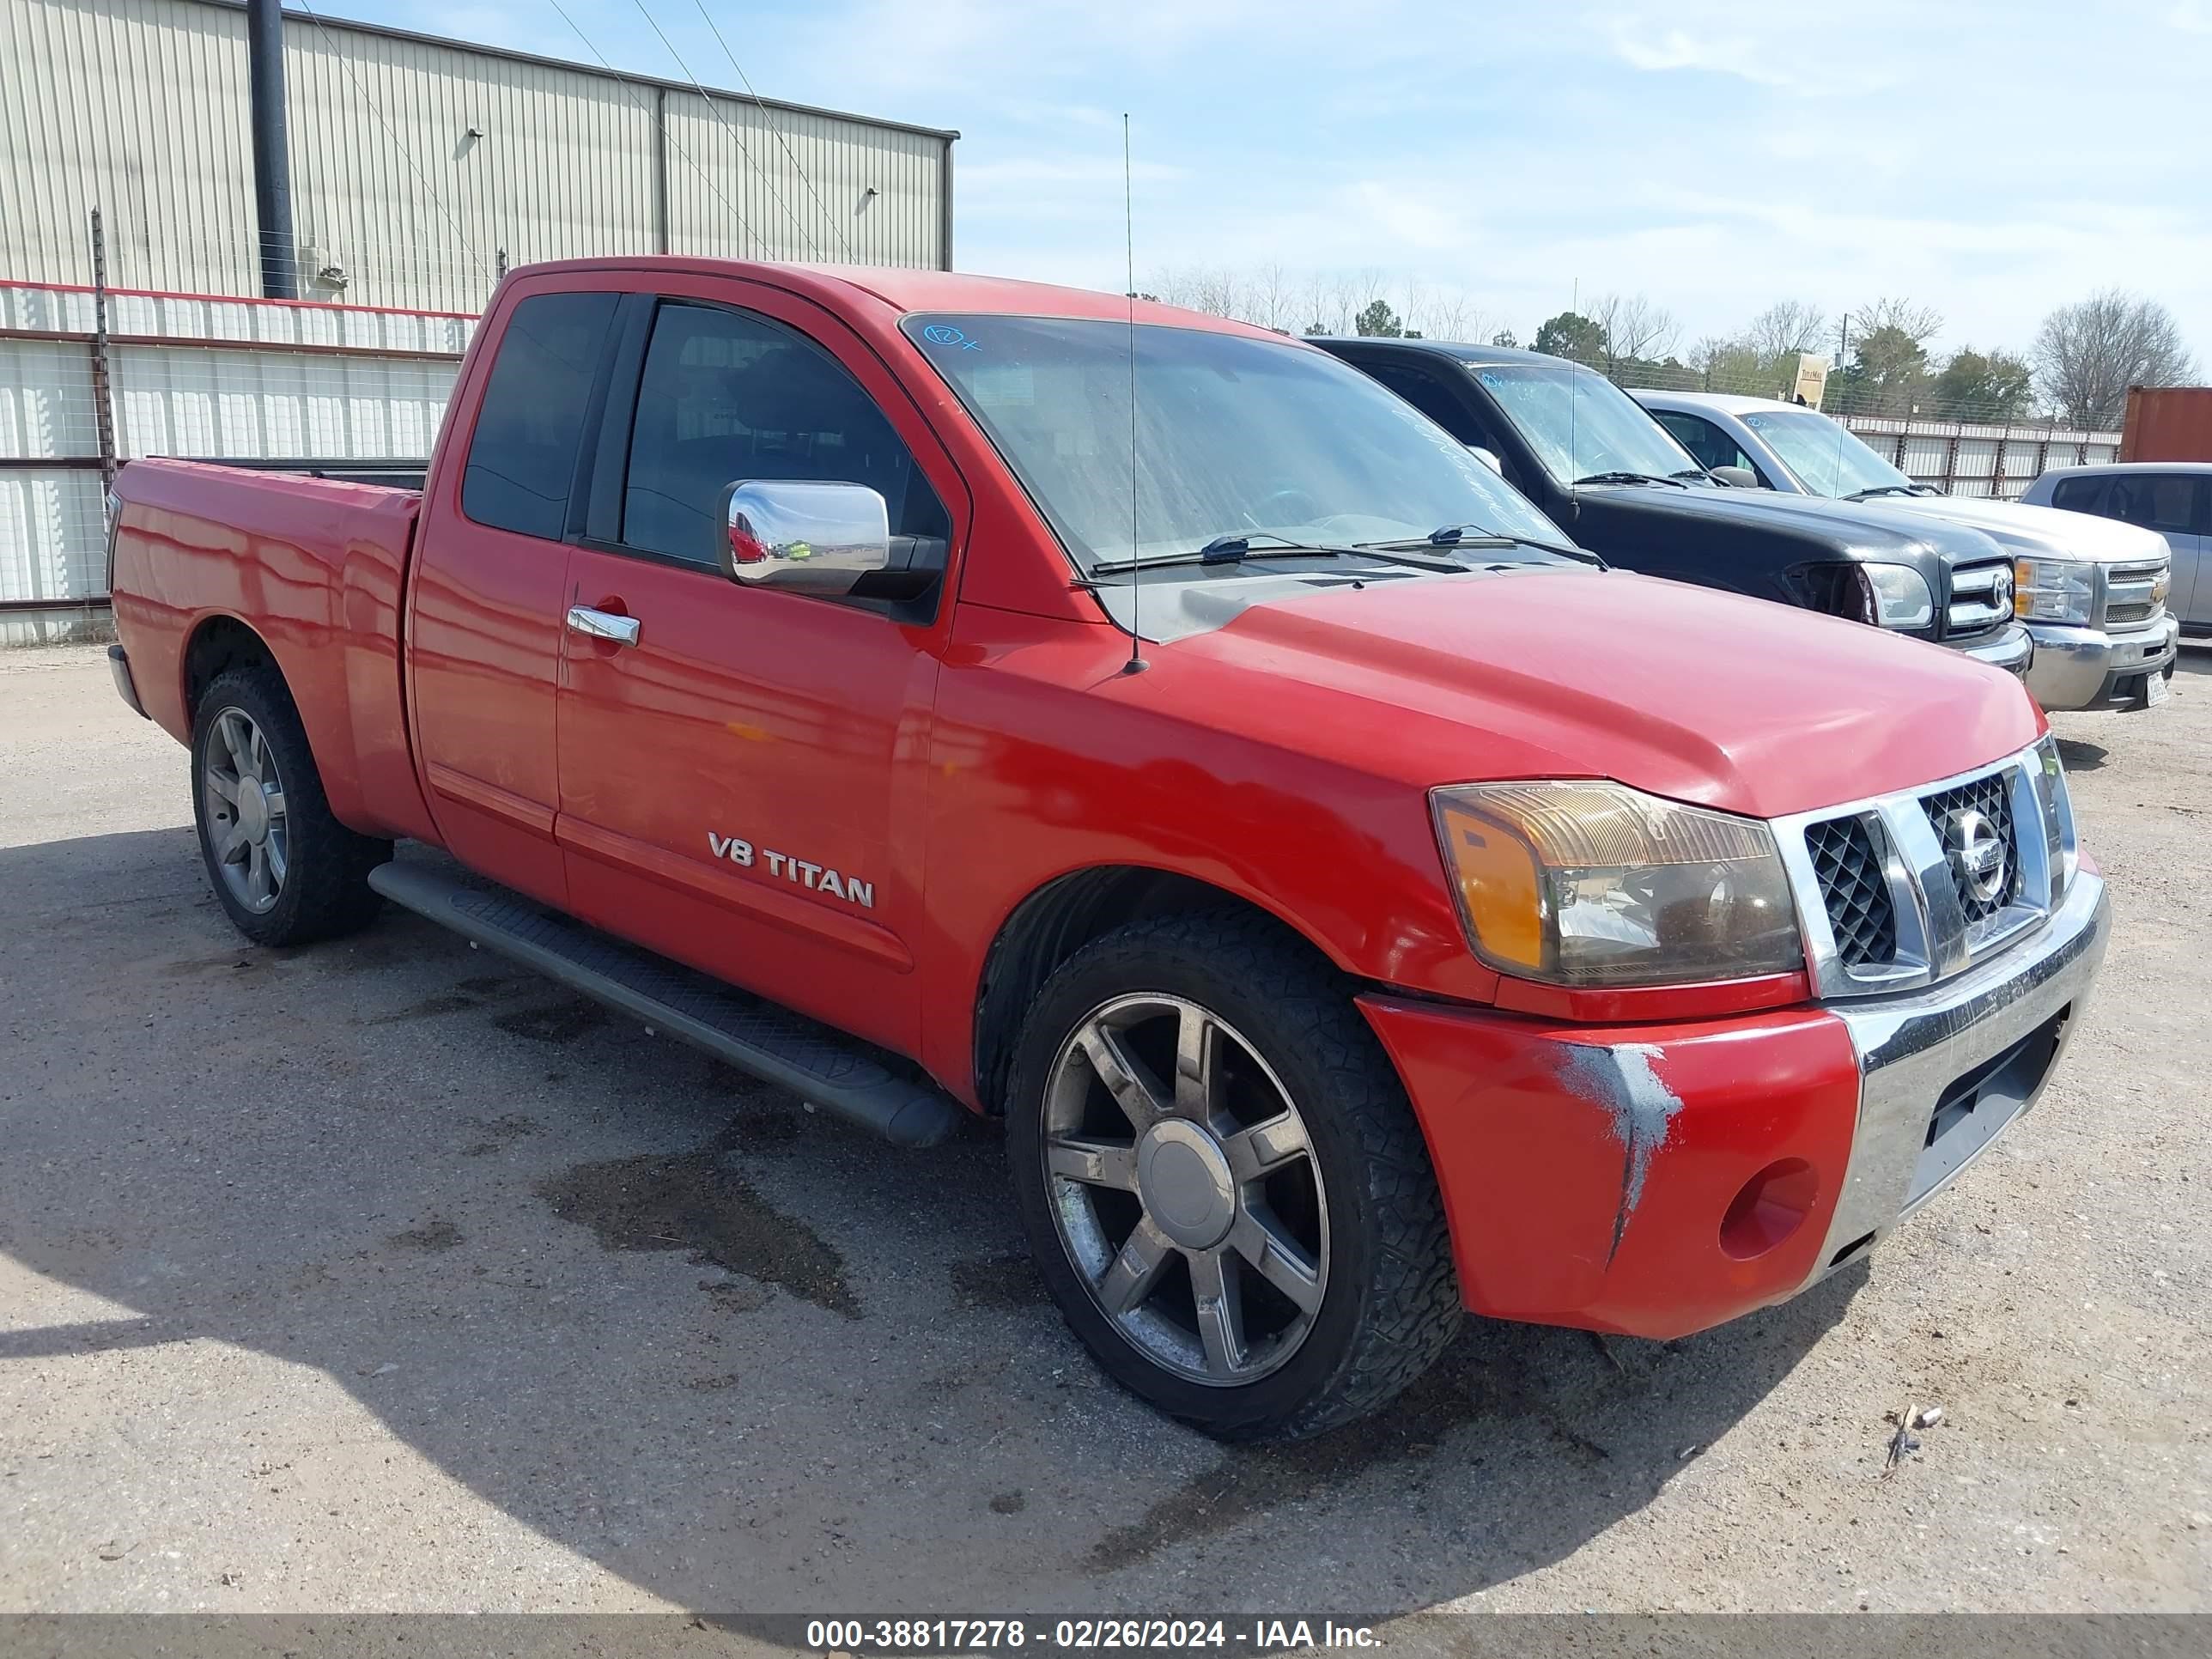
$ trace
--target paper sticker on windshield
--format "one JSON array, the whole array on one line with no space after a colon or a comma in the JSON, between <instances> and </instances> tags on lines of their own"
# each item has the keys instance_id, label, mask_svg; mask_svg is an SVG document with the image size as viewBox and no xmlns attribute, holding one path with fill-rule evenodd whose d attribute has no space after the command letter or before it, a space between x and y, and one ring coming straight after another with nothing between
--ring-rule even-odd
<instances>
[{"instance_id":1,"label":"paper sticker on windshield","mask_svg":"<svg viewBox=\"0 0 2212 1659\"><path fill-rule=\"evenodd\" d=\"M950 325L938 324L925 326L921 331L924 338L932 344L969 350L980 349L979 343L967 336L962 329Z\"/></svg>"},{"instance_id":2,"label":"paper sticker on windshield","mask_svg":"<svg viewBox=\"0 0 2212 1659\"><path fill-rule=\"evenodd\" d=\"M976 366L964 375L966 385L977 403L986 407L1031 406L1035 404L1033 370L1029 365L1000 363L988 366Z\"/></svg>"}]
</instances>

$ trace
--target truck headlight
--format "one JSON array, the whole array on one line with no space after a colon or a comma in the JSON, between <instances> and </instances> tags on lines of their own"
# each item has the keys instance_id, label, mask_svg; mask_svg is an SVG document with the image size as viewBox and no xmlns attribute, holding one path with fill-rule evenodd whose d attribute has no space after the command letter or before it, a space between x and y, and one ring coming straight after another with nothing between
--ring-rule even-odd
<instances>
[{"instance_id":1,"label":"truck headlight","mask_svg":"<svg viewBox=\"0 0 2212 1659\"><path fill-rule=\"evenodd\" d=\"M1802 953L1791 894L1771 831L1764 823L1663 799L1607 781L1535 781L1460 786L1432 792L1433 817L1470 946L1484 963L1504 974L1574 988L1669 984L1789 972L1802 967Z\"/></svg>"},{"instance_id":2,"label":"truck headlight","mask_svg":"<svg viewBox=\"0 0 2212 1659\"><path fill-rule=\"evenodd\" d=\"M1874 614L1872 619L1881 627L1893 629L1924 628L1933 620L1933 595L1925 577L1908 566L1873 562L1860 568L1871 590Z\"/></svg>"},{"instance_id":3,"label":"truck headlight","mask_svg":"<svg viewBox=\"0 0 2212 1659\"><path fill-rule=\"evenodd\" d=\"M2091 563L2053 559L2021 557L2015 560L2014 608L2017 618L2087 625L2094 620L2096 589L2096 567Z\"/></svg>"},{"instance_id":4,"label":"truck headlight","mask_svg":"<svg viewBox=\"0 0 2212 1659\"><path fill-rule=\"evenodd\" d=\"M2055 736L2047 733L2035 746L2036 768L2033 778L2043 819L2051 877L2052 902L2055 906L2070 886L2078 870L2079 844L2070 798Z\"/></svg>"}]
</instances>

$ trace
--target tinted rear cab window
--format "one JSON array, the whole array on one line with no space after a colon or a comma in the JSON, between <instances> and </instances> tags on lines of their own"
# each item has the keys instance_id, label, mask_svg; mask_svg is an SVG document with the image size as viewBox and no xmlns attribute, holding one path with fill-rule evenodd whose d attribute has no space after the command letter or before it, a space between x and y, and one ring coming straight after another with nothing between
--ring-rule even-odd
<instances>
[{"instance_id":1,"label":"tinted rear cab window","mask_svg":"<svg viewBox=\"0 0 2212 1659\"><path fill-rule=\"evenodd\" d=\"M553 541L562 538L581 435L588 418L592 386L617 300L611 293L535 295L519 302L508 318L471 434L461 495L462 512L477 524Z\"/></svg>"}]
</instances>

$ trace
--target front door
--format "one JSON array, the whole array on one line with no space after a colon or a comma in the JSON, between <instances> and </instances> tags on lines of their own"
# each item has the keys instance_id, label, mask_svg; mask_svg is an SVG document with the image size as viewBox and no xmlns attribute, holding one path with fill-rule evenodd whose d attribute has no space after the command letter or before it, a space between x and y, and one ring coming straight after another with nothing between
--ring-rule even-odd
<instances>
[{"instance_id":1,"label":"front door","mask_svg":"<svg viewBox=\"0 0 2212 1659\"><path fill-rule=\"evenodd\" d=\"M2207 478L2183 472L2121 472L2112 475L2105 511L2110 515L2160 532L2167 542L2171 554L2170 610L2184 621L2196 626L2212 620L2212 586L2201 570L2207 520Z\"/></svg>"},{"instance_id":2,"label":"front door","mask_svg":"<svg viewBox=\"0 0 2212 1659\"><path fill-rule=\"evenodd\" d=\"M738 479L862 483L885 496L890 528L941 569L951 528L939 497L871 392L818 341L760 312L662 297L631 358L635 401L611 390L588 532L570 554L568 601L635 637L623 643L591 617L568 629L559 704L560 824L573 910L588 921L889 1047L913 1051L920 1007L910 970L921 920L921 804L943 597L840 599L731 581L721 570L724 489Z\"/></svg>"}]
</instances>

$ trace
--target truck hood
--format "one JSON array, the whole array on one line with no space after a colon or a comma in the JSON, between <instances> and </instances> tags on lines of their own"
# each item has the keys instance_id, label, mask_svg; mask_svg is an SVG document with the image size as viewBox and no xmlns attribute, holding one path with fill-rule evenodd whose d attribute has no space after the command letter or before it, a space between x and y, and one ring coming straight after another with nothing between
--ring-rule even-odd
<instances>
[{"instance_id":1,"label":"truck hood","mask_svg":"<svg viewBox=\"0 0 2212 1659\"><path fill-rule=\"evenodd\" d=\"M1600 491L1607 507L1651 514L1664 514L1707 521L1722 520L1799 538L1871 558L1910 562L1916 556L1936 556L1954 566L2002 558L2006 553L1981 527L1941 515L1899 512L1890 502L1852 502L1759 489L1692 487L1678 489L1654 485L1583 486L1583 496Z\"/></svg>"},{"instance_id":2,"label":"truck hood","mask_svg":"<svg viewBox=\"0 0 2212 1659\"><path fill-rule=\"evenodd\" d=\"M2170 549L2158 532L2119 520L2067 510L1990 499L1936 495L1885 498L1884 506L1901 514L1933 518L1978 529L2014 553L2108 563L2132 563L2166 556Z\"/></svg>"},{"instance_id":3,"label":"truck hood","mask_svg":"<svg viewBox=\"0 0 2212 1659\"><path fill-rule=\"evenodd\" d=\"M1288 589L1238 605L1233 588L1220 592L1221 620L1161 651L1162 663L1203 658L1237 671L1235 680L1179 689L1180 672L1145 676L1183 713L1198 706L1311 753L1336 752L1348 763L1423 787L1492 778L1606 776L1658 794L1762 817L1811 810L1929 782L1993 761L2034 741L2045 725L2023 687L2006 674L1940 647L1773 603L1613 571L1540 569Z\"/></svg>"}]
</instances>

